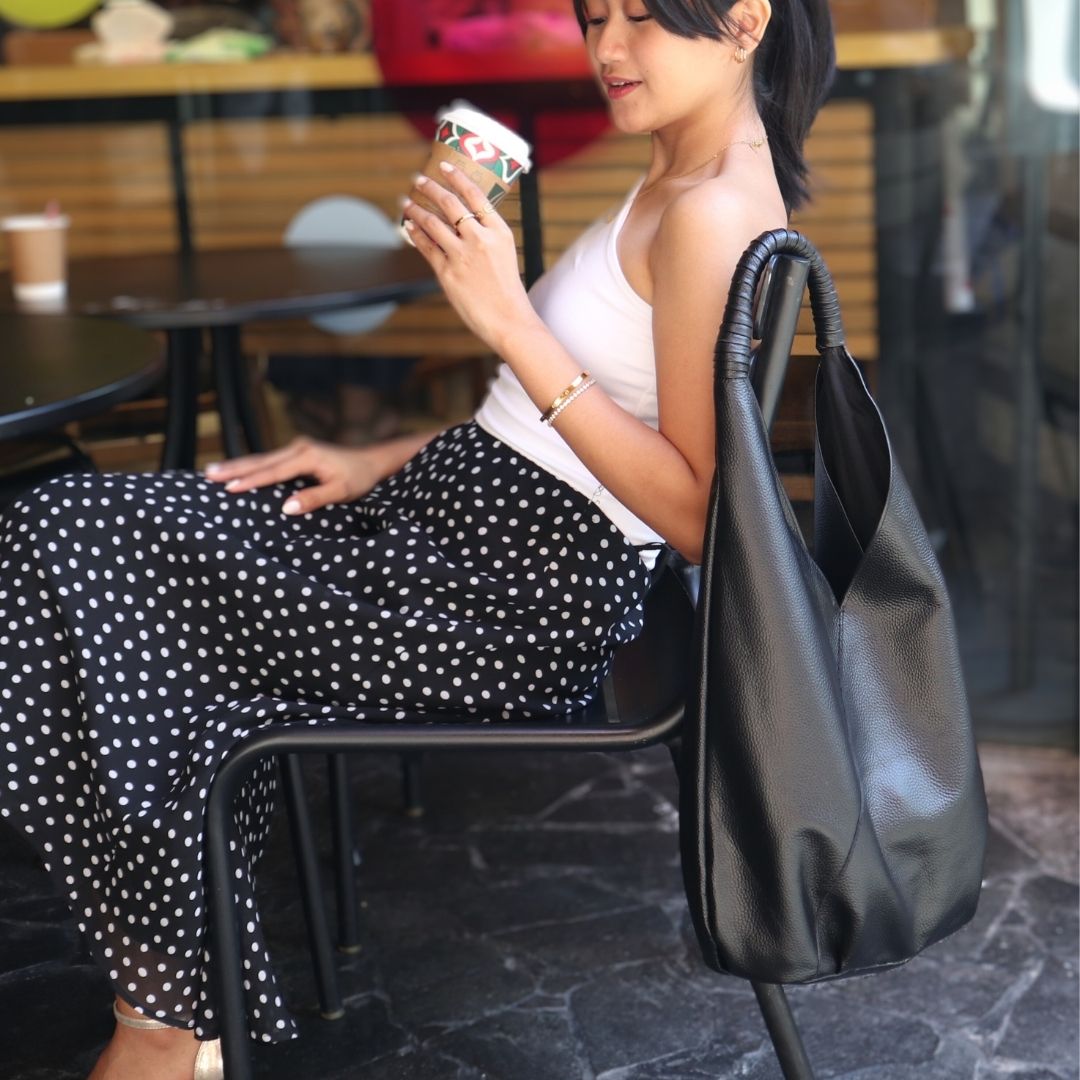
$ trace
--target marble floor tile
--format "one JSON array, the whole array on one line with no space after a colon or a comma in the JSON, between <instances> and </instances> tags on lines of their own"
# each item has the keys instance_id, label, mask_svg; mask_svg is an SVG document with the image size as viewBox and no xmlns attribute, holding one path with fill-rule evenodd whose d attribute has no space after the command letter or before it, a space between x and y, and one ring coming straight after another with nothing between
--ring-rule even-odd
<instances>
[{"instance_id":1,"label":"marble floor tile","mask_svg":"<svg viewBox=\"0 0 1080 1080\"><path fill-rule=\"evenodd\" d=\"M677 791L667 752L655 749L621 755L432 754L424 760L426 817L415 821L400 813L398 762L389 756L352 761L361 902L361 952L337 959L346 1016L332 1023L318 1017L286 823L279 814L260 875L261 904L269 942L301 1034L287 1045L254 1048L258 1080L777 1080L781 1074L749 983L712 974L700 960L683 897L678 848ZM992 821L978 912L968 925L893 972L787 990L818 1080L1078 1080L1078 881L1077 758L1067 752L986 743L979 746ZM0 822L0 1080L75 1080L86 1075L111 1028L108 982L88 961L71 920L27 844ZM321 758L304 765L316 820L325 825L327 793ZM329 838L324 828L319 839L328 908L332 908Z\"/></svg>"}]
</instances>

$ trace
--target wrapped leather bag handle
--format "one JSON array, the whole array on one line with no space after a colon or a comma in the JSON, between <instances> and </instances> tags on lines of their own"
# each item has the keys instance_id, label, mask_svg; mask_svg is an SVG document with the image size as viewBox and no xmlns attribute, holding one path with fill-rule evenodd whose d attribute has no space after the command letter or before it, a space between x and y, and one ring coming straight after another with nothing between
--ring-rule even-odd
<instances>
[{"instance_id":1,"label":"wrapped leather bag handle","mask_svg":"<svg viewBox=\"0 0 1080 1080\"><path fill-rule=\"evenodd\" d=\"M846 341L838 299L832 277L816 247L798 231L787 229L780 229L762 234L745 251L732 278L725 315L715 349L716 377L721 378L749 377L751 362L751 346L754 330L753 306L758 284L770 259L775 255L788 254L806 259L809 264L808 282L816 335L816 347L823 358L833 350L846 351Z\"/></svg>"}]
</instances>

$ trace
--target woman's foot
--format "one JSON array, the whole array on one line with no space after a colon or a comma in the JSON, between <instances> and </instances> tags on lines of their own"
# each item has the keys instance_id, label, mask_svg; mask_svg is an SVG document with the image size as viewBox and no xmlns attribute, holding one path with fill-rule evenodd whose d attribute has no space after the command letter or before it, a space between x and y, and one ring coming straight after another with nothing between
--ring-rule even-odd
<instances>
[{"instance_id":1,"label":"woman's foot","mask_svg":"<svg viewBox=\"0 0 1080 1080\"><path fill-rule=\"evenodd\" d=\"M199 1044L192 1031L169 1027L159 1030L137 1030L118 1023L113 1036L99 1058L88 1080L192 1080ZM145 1019L125 1002L117 998L117 1007L124 1016Z\"/></svg>"}]
</instances>

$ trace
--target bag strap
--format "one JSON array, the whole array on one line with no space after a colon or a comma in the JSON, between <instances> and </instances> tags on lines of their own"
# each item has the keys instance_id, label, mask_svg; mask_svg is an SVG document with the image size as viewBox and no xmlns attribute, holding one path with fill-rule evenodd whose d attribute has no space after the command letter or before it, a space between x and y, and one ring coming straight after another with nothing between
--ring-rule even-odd
<instances>
[{"instance_id":1,"label":"bag strap","mask_svg":"<svg viewBox=\"0 0 1080 1080\"><path fill-rule=\"evenodd\" d=\"M787 254L805 259L809 264L808 280L818 351L823 357L834 349L846 350L844 329L834 282L818 250L805 236L795 230L779 229L763 233L746 249L733 275L724 318L715 348L715 374L717 379L749 377L751 369L751 345L755 331L754 300L760 279L773 256ZM766 416L767 428L773 417Z\"/></svg>"}]
</instances>

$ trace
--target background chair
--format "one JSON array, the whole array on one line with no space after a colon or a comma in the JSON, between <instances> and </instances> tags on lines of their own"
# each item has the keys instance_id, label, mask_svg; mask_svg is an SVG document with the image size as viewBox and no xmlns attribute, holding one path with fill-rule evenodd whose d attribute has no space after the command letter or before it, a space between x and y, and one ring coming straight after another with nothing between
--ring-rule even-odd
<instances>
[{"instance_id":1,"label":"background chair","mask_svg":"<svg viewBox=\"0 0 1080 1080\"><path fill-rule=\"evenodd\" d=\"M670 747L677 771L680 763L679 741L691 651L697 571L666 549L657 564L646 600L643 634L619 650L603 692L592 705L557 722L475 724L468 717L384 724L336 722L326 726L288 725L255 731L235 747L220 767L211 789L206 824L213 971L228 1080L251 1080L238 924L232 893L234 870L230 846L234 830L232 806L240 784L260 758L279 756L323 1016L342 1016L331 956L329 931L321 900L310 820L299 789L299 752L330 753L339 903L343 920L354 917L352 849L343 755L348 752L370 751L407 753L485 749L613 751L635 749L663 742ZM756 353L752 378L767 426L772 424L797 323L808 267L805 260L780 255L774 259L760 289L756 323L762 342ZM811 1080L814 1076L781 985L751 982L786 1080Z\"/></svg>"},{"instance_id":2,"label":"background chair","mask_svg":"<svg viewBox=\"0 0 1080 1080\"><path fill-rule=\"evenodd\" d=\"M73 473L97 472L93 461L77 443L61 430L0 442L0 511L23 493L53 477Z\"/></svg>"}]
</instances>

